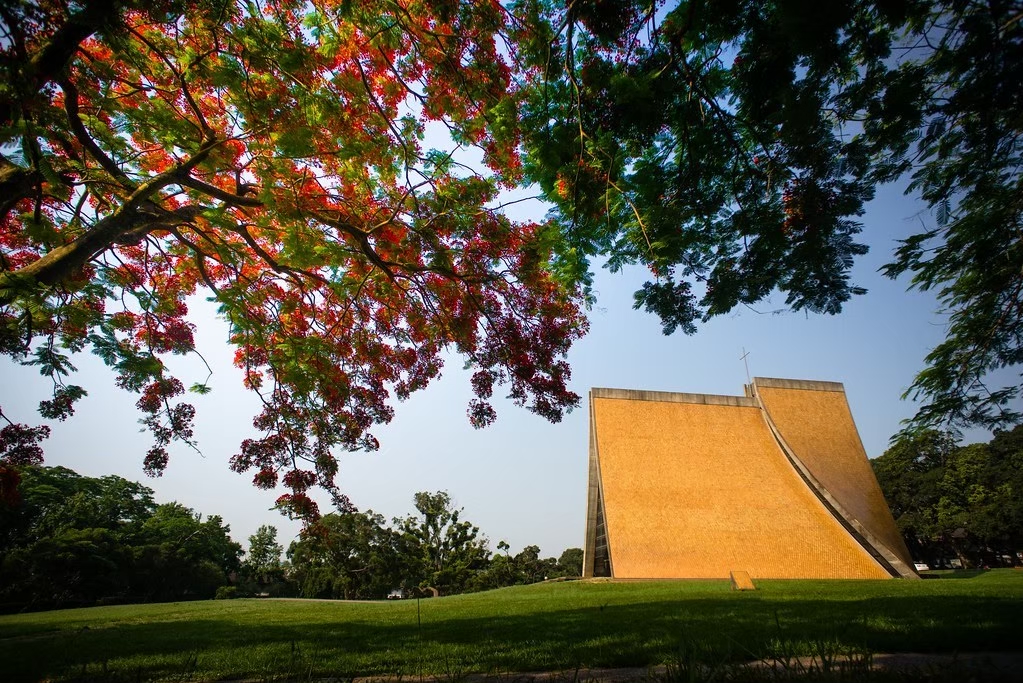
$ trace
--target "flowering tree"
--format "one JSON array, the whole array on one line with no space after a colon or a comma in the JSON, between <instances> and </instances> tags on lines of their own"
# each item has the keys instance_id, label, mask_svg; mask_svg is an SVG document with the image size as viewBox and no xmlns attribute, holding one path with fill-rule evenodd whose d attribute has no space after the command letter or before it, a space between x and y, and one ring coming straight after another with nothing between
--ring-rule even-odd
<instances>
[{"instance_id":1,"label":"flowering tree","mask_svg":"<svg viewBox=\"0 0 1023 683\"><path fill-rule=\"evenodd\" d=\"M289 513L309 517L318 513L306 491L316 484L332 492L339 508L348 505L334 483L338 465L332 449L375 449L371 427L392 419L391 397L405 398L439 375L442 348L455 348L475 370L469 420L478 428L495 420L489 399L495 384L506 384L515 402L554 422L580 399L569 390L565 352L585 330L574 282L552 269L550 226L510 221L499 209L498 192L520 181L516 91L509 66L516 24L496 0L271 1L45 1L0 9L0 347L5 355L37 367L53 382L53 396L38 407L45 418L67 419L86 390L72 383L72 354L89 348L114 370L118 386L138 394L138 407L155 442L145 457L145 470L158 475L166 466L171 441L193 442L193 407L182 399L186 385L168 372L162 357L195 352L187 299L201 290L218 302L248 388L259 394L264 406L253 422L261 436L243 441L230 467L255 472L254 483L261 488L288 487L277 503ZM0 434L0 456L8 463L39 461L44 430L9 421ZM424 140L429 127L443 129L457 147L479 149L486 169L474 170L455 152L427 149Z\"/></svg>"}]
</instances>

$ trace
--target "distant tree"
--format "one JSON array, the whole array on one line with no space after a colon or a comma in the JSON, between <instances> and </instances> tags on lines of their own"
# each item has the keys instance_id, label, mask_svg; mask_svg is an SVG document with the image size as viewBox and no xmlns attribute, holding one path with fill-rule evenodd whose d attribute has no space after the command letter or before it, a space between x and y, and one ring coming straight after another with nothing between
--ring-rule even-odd
<instances>
[{"instance_id":1,"label":"distant tree","mask_svg":"<svg viewBox=\"0 0 1023 683\"><path fill-rule=\"evenodd\" d=\"M133 591L151 600L163 600L197 598L212 598L217 587L228 583L228 575L240 569L241 546L229 537L230 529L219 516L211 515L203 522L202 515L178 503L168 503L157 507L152 516L143 524L138 545L134 549L134 564Z\"/></svg>"},{"instance_id":2,"label":"distant tree","mask_svg":"<svg viewBox=\"0 0 1023 683\"><path fill-rule=\"evenodd\" d=\"M269 525L261 525L255 534L249 537L249 549L243 565L246 574L259 584L266 584L281 579L282 569L281 561L284 549L277 541L277 529Z\"/></svg>"},{"instance_id":3,"label":"distant tree","mask_svg":"<svg viewBox=\"0 0 1023 683\"><path fill-rule=\"evenodd\" d=\"M156 507L150 489L115 476L96 478L82 476L66 468L28 466L17 469L21 489L15 501L0 501L0 600L31 606L85 605L100 598L127 595L130 588L131 548L143 523Z\"/></svg>"},{"instance_id":4,"label":"distant tree","mask_svg":"<svg viewBox=\"0 0 1023 683\"><path fill-rule=\"evenodd\" d=\"M895 441L883 455L872 460L871 464L898 526L911 551L921 553L930 540L941 535L936 514L940 494L939 487L946 464L957 447L954 435L945 432L925 431L920 433L904 435Z\"/></svg>"},{"instance_id":5,"label":"distant tree","mask_svg":"<svg viewBox=\"0 0 1023 683\"><path fill-rule=\"evenodd\" d=\"M1001 534L1006 544L1013 545L1018 548L1023 548L1023 429L1017 428L1009 430L996 430L992 441L988 444L995 464L994 480L997 484L999 503L997 510L1000 528L1004 530Z\"/></svg>"},{"instance_id":6,"label":"distant tree","mask_svg":"<svg viewBox=\"0 0 1023 683\"><path fill-rule=\"evenodd\" d=\"M385 518L371 511L327 514L311 526L303 530L299 538L289 546L288 556L292 566L293 576L303 597L354 599L384 598L392 589L399 587L405 579L402 562L396 547L396 533L387 527Z\"/></svg>"},{"instance_id":7,"label":"distant tree","mask_svg":"<svg viewBox=\"0 0 1023 683\"><path fill-rule=\"evenodd\" d=\"M561 575L569 577L582 577L582 570L584 551L580 548L567 548L557 560L558 569Z\"/></svg>"},{"instance_id":8,"label":"distant tree","mask_svg":"<svg viewBox=\"0 0 1023 683\"><path fill-rule=\"evenodd\" d=\"M89 604L101 598L126 596L130 592L131 549L115 532L101 528L64 528L54 534L41 537L6 554L0 572L1 595L8 601L34 607L76 606Z\"/></svg>"},{"instance_id":9,"label":"distant tree","mask_svg":"<svg viewBox=\"0 0 1023 683\"><path fill-rule=\"evenodd\" d=\"M442 491L434 493L419 492L414 495L414 505L419 514L393 520L399 535L397 540L399 552L408 567L410 577L414 577L420 586L432 586L444 594L462 592L469 586L474 573L486 568L490 558L486 537L479 534L479 528L461 519L462 510L454 508L448 492Z\"/></svg>"},{"instance_id":10,"label":"distant tree","mask_svg":"<svg viewBox=\"0 0 1023 683\"><path fill-rule=\"evenodd\" d=\"M63 467L19 467L20 497L16 503L0 502L0 600L16 605L37 607L90 603L107 597L122 600L160 600L211 597L217 587L227 582L227 574L238 569L241 547L229 538L229 528L215 515L203 522L202 516L177 503L156 505L151 489L115 476L85 477Z\"/></svg>"},{"instance_id":11,"label":"distant tree","mask_svg":"<svg viewBox=\"0 0 1023 683\"><path fill-rule=\"evenodd\" d=\"M541 559L539 546L534 545L528 545L512 559L520 577L520 583L527 584L540 582L558 575L557 562L554 558Z\"/></svg>"},{"instance_id":12,"label":"distant tree","mask_svg":"<svg viewBox=\"0 0 1023 683\"><path fill-rule=\"evenodd\" d=\"M467 591L472 592L495 589L507 586L517 585L521 583L519 574L513 560L510 556L502 554L496 554L487 564L486 568L476 572L466 586Z\"/></svg>"},{"instance_id":13,"label":"distant tree","mask_svg":"<svg viewBox=\"0 0 1023 683\"><path fill-rule=\"evenodd\" d=\"M20 483L20 494L14 503L0 501L0 565L7 550L72 529L100 528L114 531L129 542L156 507L151 489L116 476L107 476L99 478L84 477L67 468L27 466L18 469Z\"/></svg>"},{"instance_id":14,"label":"distant tree","mask_svg":"<svg viewBox=\"0 0 1023 683\"><path fill-rule=\"evenodd\" d=\"M930 561L951 551L966 565L1000 560L1003 555L1012 556L1023 550L1023 473L1023 426L1008 432L997 432L991 443L956 446L954 438L947 433L923 432L903 435L881 456L871 462L901 532L914 555Z\"/></svg>"},{"instance_id":15,"label":"distant tree","mask_svg":"<svg viewBox=\"0 0 1023 683\"><path fill-rule=\"evenodd\" d=\"M1023 550L1023 517L1019 517L1020 499L1023 494L1023 480L1007 466L987 444L971 444L957 449L945 468L939 487L941 494L937 508L938 527L945 533L962 559L971 558L975 563L983 562L986 549L1008 552ZM1023 453L1012 453L1019 464L1023 464Z\"/></svg>"}]
</instances>

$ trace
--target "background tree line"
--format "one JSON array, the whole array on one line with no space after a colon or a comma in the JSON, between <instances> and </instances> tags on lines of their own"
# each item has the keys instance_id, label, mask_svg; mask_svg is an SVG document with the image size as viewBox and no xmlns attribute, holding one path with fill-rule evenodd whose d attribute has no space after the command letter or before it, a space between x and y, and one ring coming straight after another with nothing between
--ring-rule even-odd
<instances>
[{"instance_id":1,"label":"background tree line","mask_svg":"<svg viewBox=\"0 0 1023 683\"><path fill-rule=\"evenodd\" d=\"M386 597L393 588L408 596L433 588L441 595L484 590L560 577L579 577L582 569L582 550L576 547L565 550L558 559L539 557L539 547L531 544L515 555L508 554L509 546L503 540L498 545L498 554L492 556L488 540L477 527L462 518L462 510L456 509L446 492L419 492L414 495L415 512L388 525L384 517L372 511L326 515L289 547L290 575L299 594L305 597L357 599Z\"/></svg>"},{"instance_id":2,"label":"background tree line","mask_svg":"<svg viewBox=\"0 0 1023 683\"><path fill-rule=\"evenodd\" d=\"M1010 566L1023 564L1023 426L1007 431L996 431L990 442L960 446L953 435L946 432L928 431L901 437L881 456L871 461L873 468L898 525L915 560L936 567L949 566L955 558L965 567Z\"/></svg>"},{"instance_id":3,"label":"background tree line","mask_svg":"<svg viewBox=\"0 0 1023 683\"><path fill-rule=\"evenodd\" d=\"M567 549L560 559L540 559L538 546L529 546L513 557L506 542L497 544L502 553L492 556L487 538L454 507L447 492L415 494L415 512L390 524L374 511L327 514L288 547L286 560L274 526L263 526L249 538L248 552L230 537L230 527L217 515L206 516L175 502L156 504L151 489L117 476L85 477L65 467L20 467L19 499L0 501L0 612L97 604L185 600L254 595L357 599L385 598L395 588L409 596L429 586L444 594L481 590L581 574L582 550Z\"/></svg>"},{"instance_id":4,"label":"background tree line","mask_svg":"<svg viewBox=\"0 0 1023 683\"><path fill-rule=\"evenodd\" d=\"M242 546L229 538L230 529L219 516L205 516L176 502L156 504L151 489L117 476L85 477L63 467L25 467L21 469L20 500L0 502L0 604L8 610L95 604L99 602L143 602L209 598L241 568Z\"/></svg>"}]
</instances>

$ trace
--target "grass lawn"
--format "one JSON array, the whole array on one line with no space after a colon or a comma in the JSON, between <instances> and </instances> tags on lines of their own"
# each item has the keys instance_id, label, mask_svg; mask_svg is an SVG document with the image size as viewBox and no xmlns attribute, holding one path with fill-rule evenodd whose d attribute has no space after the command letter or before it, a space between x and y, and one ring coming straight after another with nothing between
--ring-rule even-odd
<instances>
[{"instance_id":1,"label":"grass lawn","mask_svg":"<svg viewBox=\"0 0 1023 683\"><path fill-rule=\"evenodd\" d=\"M420 601L350 603L318 601L244 600L117 606L0 616L0 678L6 681L81 678L111 680L325 677L388 674L411 678L425 672L456 678L462 674L651 665L664 662L681 649L694 648L719 659L747 660L797 650L807 653L822 646L870 652L960 652L990 650L1023 650L1023 571L997 570L973 575L960 574L921 581L759 581L756 593L731 593L727 581L552 583Z\"/></svg>"}]
</instances>

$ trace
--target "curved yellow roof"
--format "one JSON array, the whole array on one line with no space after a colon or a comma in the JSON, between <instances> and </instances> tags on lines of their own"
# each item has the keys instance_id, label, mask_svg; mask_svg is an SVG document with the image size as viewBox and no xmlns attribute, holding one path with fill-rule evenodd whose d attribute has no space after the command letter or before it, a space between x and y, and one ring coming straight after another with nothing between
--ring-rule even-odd
<instances>
[{"instance_id":1,"label":"curved yellow roof","mask_svg":"<svg viewBox=\"0 0 1023 683\"><path fill-rule=\"evenodd\" d=\"M883 578L893 575L891 562L869 544L879 537L892 544L891 531L898 535L865 457L846 405L847 422L832 396L813 391L793 397L788 389L772 386L769 399L655 392L591 389L590 495L584 573L604 572L618 578L727 578L730 571L746 571L754 578ZM839 465L829 466L826 455L827 437L816 441L807 434L817 423L802 430L792 418L798 414L801 399L823 397L821 413L833 423L826 429L841 446L831 449ZM863 533L841 516L848 509L860 513L871 531ZM764 413L767 403L781 408L776 425ZM805 453L812 466L798 467L794 452ZM829 498L819 490L825 480L839 493ZM855 475L849 483L836 482L847 471ZM792 435L792 446L788 448L779 433ZM821 474L821 482L805 471L811 469ZM837 503L837 497L850 503L847 508ZM859 459L863 467L849 462Z\"/></svg>"}]
</instances>

